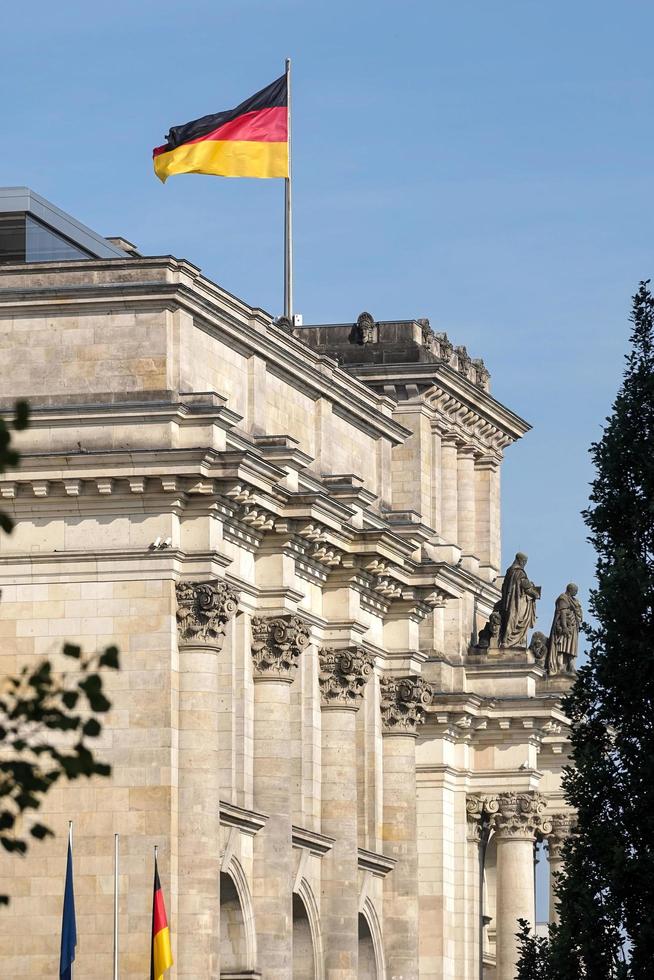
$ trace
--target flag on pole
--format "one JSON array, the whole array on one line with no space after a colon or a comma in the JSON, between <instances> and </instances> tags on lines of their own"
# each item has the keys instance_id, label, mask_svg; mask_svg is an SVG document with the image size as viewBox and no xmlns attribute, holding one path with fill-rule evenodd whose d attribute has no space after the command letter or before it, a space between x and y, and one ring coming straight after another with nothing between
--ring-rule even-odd
<instances>
[{"instance_id":1,"label":"flag on pole","mask_svg":"<svg viewBox=\"0 0 654 980\"><path fill-rule=\"evenodd\" d=\"M69 834L63 910L62 916L60 962L59 971L60 980L72 980L72 965L75 959L75 950L77 942L76 919L73 880L72 844L72 826L69 826Z\"/></svg>"},{"instance_id":2,"label":"flag on pole","mask_svg":"<svg viewBox=\"0 0 654 980\"><path fill-rule=\"evenodd\" d=\"M157 856L155 851L153 903L152 922L151 963L150 980L162 980L164 974L173 964L170 936L162 890L158 873Z\"/></svg>"},{"instance_id":3,"label":"flag on pole","mask_svg":"<svg viewBox=\"0 0 654 980\"><path fill-rule=\"evenodd\" d=\"M155 174L164 182L171 175L185 173L197 173L232 177L289 178L288 121L288 86L286 73L275 81L247 99L234 109L213 114L170 129L165 144L153 150Z\"/></svg>"}]
</instances>

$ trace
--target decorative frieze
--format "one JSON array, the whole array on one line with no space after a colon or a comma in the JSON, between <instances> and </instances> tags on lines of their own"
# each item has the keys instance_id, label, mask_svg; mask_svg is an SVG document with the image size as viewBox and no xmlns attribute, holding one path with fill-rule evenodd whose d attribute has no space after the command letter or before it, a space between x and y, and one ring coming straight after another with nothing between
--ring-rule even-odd
<instances>
[{"instance_id":1,"label":"decorative frieze","mask_svg":"<svg viewBox=\"0 0 654 980\"><path fill-rule=\"evenodd\" d=\"M431 704L433 690L418 674L404 677L382 677L380 687L381 699L382 729L384 734L416 735L418 725L424 722L425 708Z\"/></svg>"},{"instance_id":2,"label":"decorative frieze","mask_svg":"<svg viewBox=\"0 0 654 980\"><path fill-rule=\"evenodd\" d=\"M252 621L252 643L251 648L254 665L255 679L285 680L292 682L294 670L298 665L300 653L309 644L310 636L308 624L299 616L292 614L273 617L255 617Z\"/></svg>"},{"instance_id":3,"label":"decorative frieze","mask_svg":"<svg viewBox=\"0 0 654 980\"><path fill-rule=\"evenodd\" d=\"M224 581L214 580L204 582L184 581L176 583L177 610L176 615L180 641L210 643L221 648L223 643L227 623L235 614L238 608L238 593Z\"/></svg>"},{"instance_id":4,"label":"decorative frieze","mask_svg":"<svg viewBox=\"0 0 654 980\"><path fill-rule=\"evenodd\" d=\"M374 656L359 647L353 646L339 649L323 648L319 651L320 672L319 679L322 706L326 708L346 708L357 710L363 696L365 685L374 670Z\"/></svg>"},{"instance_id":5,"label":"decorative frieze","mask_svg":"<svg viewBox=\"0 0 654 980\"><path fill-rule=\"evenodd\" d=\"M550 817L551 830L547 837L548 859L551 861L559 861L562 856L562 849L565 842L574 832L575 824L575 819L573 814L567 813L555 813Z\"/></svg>"},{"instance_id":6,"label":"decorative frieze","mask_svg":"<svg viewBox=\"0 0 654 980\"><path fill-rule=\"evenodd\" d=\"M538 835L547 835L551 829L551 823L543 814L546 807L546 801L539 793L535 792L516 793L511 791L500 793L497 798L498 809L495 818L495 829L499 838L532 839Z\"/></svg>"}]
</instances>

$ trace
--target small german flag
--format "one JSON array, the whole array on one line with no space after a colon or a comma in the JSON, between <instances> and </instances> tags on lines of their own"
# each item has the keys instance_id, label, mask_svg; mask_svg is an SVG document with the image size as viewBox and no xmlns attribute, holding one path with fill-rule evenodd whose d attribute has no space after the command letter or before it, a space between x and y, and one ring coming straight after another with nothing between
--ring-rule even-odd
<instances>
[{"instance_id":1,"label":"small german flag","mask_svg":"<svg viewBox=\"0 0 654 980\"><path fill-rule=\"evenodd\" d=\"M163 980L163 975L173 964L173 959L170 940L170 935L162 890L158 873L157 858L155 854L151 949L151 957L150 980Z\"/></svg>"},{"instance_id":2,"label":"small german flag","mask_svg":"<svg viewBox=\"0 0 654 980\"><path fill-rule=\"evenodd\" d=\"M156 174L164 183L171 174L196 173L233 177L284 178L289 176L288 141L288 82L285 74L233 109L206 116L183 125L171 127L165 144L153 150L154 168Z\"/></svg>"}]
</instances>

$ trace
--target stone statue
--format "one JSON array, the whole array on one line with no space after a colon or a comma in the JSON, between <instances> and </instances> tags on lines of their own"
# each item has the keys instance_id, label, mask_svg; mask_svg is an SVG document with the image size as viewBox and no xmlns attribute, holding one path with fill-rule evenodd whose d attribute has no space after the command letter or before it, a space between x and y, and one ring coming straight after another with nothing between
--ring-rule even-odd
<instances>
[{"instance_id":1,"label":"stone statue","mask_svg":"<svg viewBox=\"0 0 654 980\"><path fill-rule=\"evenodd\" d=\"M541 594L541 589L529 580L525 571L527 556L521 553L517 553L514 561L505 574L502 589L500 604L500 612L502 620L499 641L501 647L526 647L526 639L528 630L533 627L536 621L535 605Z\"/></svg>"},{"instance_id":2,"label":"stone statue","mask_svg":"<svg viewBox=\"0 0 654 980\"><path fill-rule=\"evenodd\" d=\"M560 673L575 673L574 662L577 656L579 632L583 619L581 606L576 597L578 590L577 584L571 583L566 586L566 591L557 598L553 620L549 638L546 662L546 667L548 674L553 675Z\"/></svg>"},{"instance_id":3,"label":"stone statue","mask_svg":"<svg viewBox=\"0 0 654 980\"><path fill-rule=\"evenodd\" d=\"M532 636L530 643L529 648L533 655L537 664L542 667L544 667L546 662L546 657L548 645L548 639L546 635L539 631L535 631Z\"/></svg>"},{"instance_id":4,"label":"stone statue","mask_svg":"<svg viewBox=\"0 0 654 980\"><path fill-rule=\"evenodd\" d=\"M497 648L499 644L499 637L501 626L501 612L496 608L494 608L485 626L481 629L479 633L477 646L482 649Z\"/></svg>"}]
</instances>

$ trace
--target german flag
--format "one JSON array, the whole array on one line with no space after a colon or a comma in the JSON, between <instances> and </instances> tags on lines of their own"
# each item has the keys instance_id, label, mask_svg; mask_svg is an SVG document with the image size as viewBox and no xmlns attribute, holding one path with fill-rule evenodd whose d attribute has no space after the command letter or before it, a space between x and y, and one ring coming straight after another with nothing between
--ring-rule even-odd
<instances>
[{"instance_id":1,"label":"german flag","mask_svg":"<svg viewBox=\"0 0 654 980\"><path fill-rule=\"evenodd\" d=\"M229 177L284 178L289 176L288 147L288 76L284 75L233 109L206 116L183 125L171 127L165 144L153 150L154 168L156 174L164 183L170 175L185 173L199 173Z\"/></svg>"},{"instance_id":2,"label":"german flag","mask_svg":"<svg viewBox=\"0 0 654 980\"><path fill-rule=\"evenodd\" d=\"M170 936L162 890L158 873L157 859L155 854L152 924L151 957L150 980L163 980L163 975L173 964Z\"/></svg>"}]
</instances>

